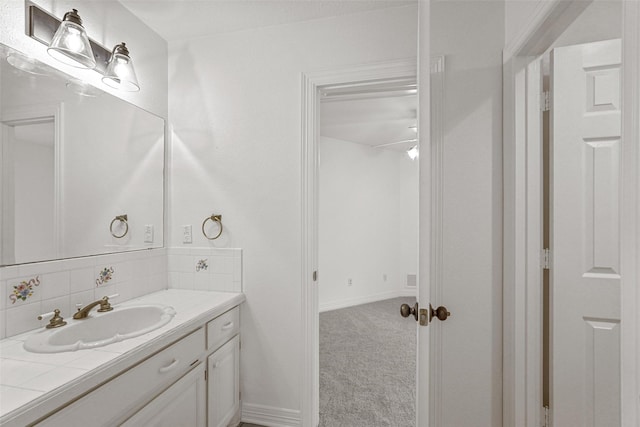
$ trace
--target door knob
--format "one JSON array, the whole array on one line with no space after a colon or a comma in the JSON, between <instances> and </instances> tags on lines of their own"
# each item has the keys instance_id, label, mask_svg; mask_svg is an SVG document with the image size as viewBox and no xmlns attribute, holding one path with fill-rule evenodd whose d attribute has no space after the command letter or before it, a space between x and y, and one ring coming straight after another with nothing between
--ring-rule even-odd
<instances>
[{"instance_id":1,"label":"door knob","mask_svg":"<svg viewBox=\"0 0 640 427\"><path fill-rule=\"evenodd\" d=\"M417 301L413 307L411 307L407 304L402 304L400 310L401 316L406 318L410 315L413 315L416 321L418 321L418 304Z\"/></svg>"},{"instance_id":2,"label":"door knob","mask_svg":"<svg viewBox=\"0 0 640 427\"><path fill-rule=\"evenodd\" d=\"M407 304L402 304L401 307L400 312L403 317L407 317L412 314L417 322L418 321L421 326L427 326L429 322L429 314L428 310L424 309L419 309L418 303L416 302L413 307L412 307Z\"/></svg>"},{"instance_id":3,"label":"door knob","mask_svg":"<svg viewBox=\"0 0 640 427\"><path fill-rule=\"evenodd\" d=\"M447 308L443 306L439 306L439 307L435 309L430 305L430 316L429 321L431 322L433 318L433 317L437 317L440 321L445 321L451 314L447 309Z\"/></svg>"}]
</instances>

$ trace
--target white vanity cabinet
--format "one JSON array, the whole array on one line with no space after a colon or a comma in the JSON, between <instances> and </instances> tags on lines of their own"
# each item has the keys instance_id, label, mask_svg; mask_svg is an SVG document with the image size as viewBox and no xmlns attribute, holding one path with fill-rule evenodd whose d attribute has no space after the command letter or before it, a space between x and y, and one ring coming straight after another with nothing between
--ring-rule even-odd
<instances>
[{"instance_id":1,"label":"white vanity cabinet","mask_svg":"<svg viewBox=\"0 0 640 427\"><path fill-rule=\"evenodd\" d=\"M106 426L122 425L128 427L150 426L159 427L187 426L192 427L227 427L229 423L239 421L240 398L239 387L239 307L235 306L162 350L141 361L134 361L121 373L35 424L30 425L59 427L79 425Z\"/></svg>"},{"instance_id":2,"label":"white vanity cabinet","mask_svg":"<svg viewBox=\"0 0 640 427\"><path fill-rule=\"evenodd\" d=\"M37 426L46 426L57 427L65 425L71 426L80 424L82 420L91 420L90 425L95 426L105 426L118 425L129 417L136 411L177 380L198 363L205 347L205 336L203 328L199 329L121 374L50 416L41 421Z\"/></svg>"},{"instance_id":3,"label":"white vanity cabinet","mask_svg":"<svg viewBox=\"0 0 640 427\"><path fill-rule=\"evenodd\" d=\"M209 377L208 386L208 427L227 427L240 408L239 375L239 336L237 335L210 356L207 361Z\"/></svg>"},{"instance_id":4,"label":"white vanity cabinet","mask_svg":"<svg viewBox=\"0 0 640 427\"><path fill-rule=\"evenodd\" d=\"M239 379L239 355L240 351L239 324L239 308L235 307L207 324L207 334L208 352L213 352L207 356L208 382L208 427L227 427L239 412L240 404Z\"/></svg>"}]
</instances>

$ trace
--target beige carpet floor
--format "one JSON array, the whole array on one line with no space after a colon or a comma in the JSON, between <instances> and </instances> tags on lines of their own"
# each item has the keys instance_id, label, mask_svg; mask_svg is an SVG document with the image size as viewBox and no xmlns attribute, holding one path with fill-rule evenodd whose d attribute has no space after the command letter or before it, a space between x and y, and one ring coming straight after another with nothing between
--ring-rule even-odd
<instances>
[{"instance_id":1,"label":"beige carpet floor","mask_svg":"<svg viewBox=\"0 0 640 427\"><path fill-rule=\"evenodd\" d=\"M388 300L327 312L320 314L320 427L410 427L415 425L416 322L400 316L400 304L405 303L414 304L415 298L396 298Z\"/></svg>"}]
</instances>

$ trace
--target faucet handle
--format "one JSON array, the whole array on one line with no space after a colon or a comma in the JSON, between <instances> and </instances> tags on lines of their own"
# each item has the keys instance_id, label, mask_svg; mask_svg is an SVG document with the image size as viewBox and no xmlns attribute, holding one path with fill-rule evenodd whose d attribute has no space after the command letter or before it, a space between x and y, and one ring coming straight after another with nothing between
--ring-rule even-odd
<instances>
[{"instance_id":1,"label":"faucet handle","mask_svg":"<svg viewBox=\"0 0 640 427\"><path fill-rule=\"evenodd\" d=\"M38 316L37 315L38 320L42 320L45 316L53 315L46 327L48 329L60 327L66 325L67 323L60 315L60 310L56 308L53 312L45 313Z\"/></svg>"},{"instance_id":2,"label":"faucet handle","mask_svg":"<svg viewBox=\"0 0 640 427\"><path fill-rule=\"evenodd\" d=\"M114 294L112 295L103 297L100 303L100 308L96 311L101 312L107 312L113 310L113 308L109 302L110 297L111 298L115 298L119 296L119 294Z\"/></svg>"}]
</instances>

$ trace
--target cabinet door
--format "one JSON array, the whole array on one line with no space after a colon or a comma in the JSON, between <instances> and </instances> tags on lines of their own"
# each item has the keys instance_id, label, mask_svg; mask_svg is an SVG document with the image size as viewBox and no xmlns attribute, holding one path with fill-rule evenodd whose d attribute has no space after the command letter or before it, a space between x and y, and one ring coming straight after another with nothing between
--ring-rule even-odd
<instances>
[{"instance_id":1,"label":"cabinet door","mask_svg":"<svg viewBox=\"0 0 640 427\"><path fill-rule=\"evenodd\" d=\"M204 364L200 364L195 368L154 399L121 426L132 427L148 426L159 427L204 427L206 423L206 392L205 369Z\"/></svg>"},{"instance_id":2,"label":"cabinet door","mask_svg":"<svg viewBox=\"0 0 640 427\"><path fill-rule=\"evenodd\" d=\"M237 335L211 355L208 357L208 407L209 411L208 416L208 427L226 427L239 409L240 402L239 395L239 336Z\"/></svg>"}]
</instances>

